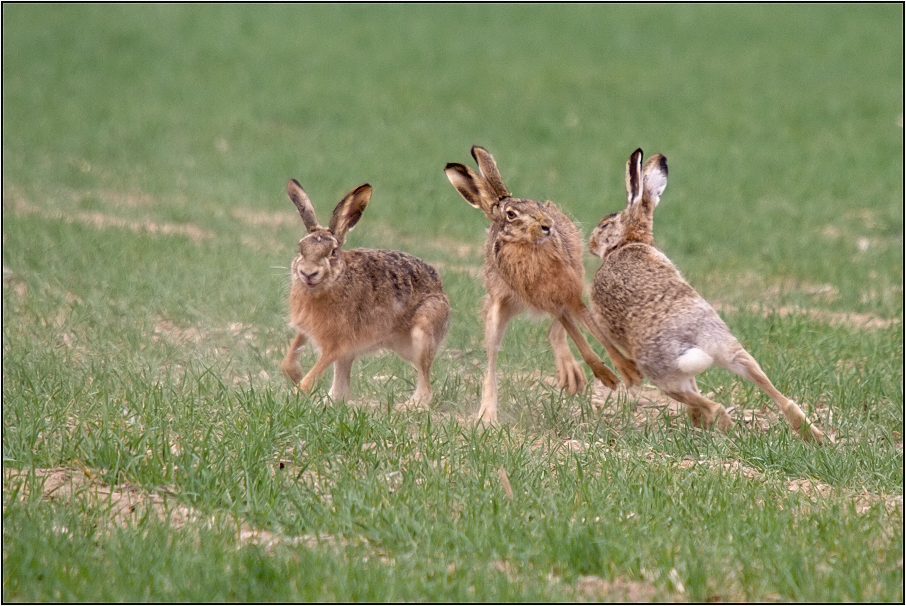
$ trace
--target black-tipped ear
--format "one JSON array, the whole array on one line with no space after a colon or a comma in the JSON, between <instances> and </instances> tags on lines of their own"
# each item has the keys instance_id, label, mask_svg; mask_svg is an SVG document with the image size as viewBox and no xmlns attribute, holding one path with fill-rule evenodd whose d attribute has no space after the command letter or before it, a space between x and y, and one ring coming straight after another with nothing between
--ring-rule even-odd
<instances>
[{"instance_id":1,"label":"black-tipped ear","mask_svg":"<svg viewBox=\"0 0 906 606\"><path fill-rule=\"evenodd\" d=\"M308 231L312 231L318 227L318 224L312 204L305 191L295 179L291 179L287 186L287 192L289 197L296 207Z\"/></svg>"},{"instance_id":2,"label":"black-tipped ear","mask_svg":"<svg viewBox=\"0 0 906 606\"><path fill-rule=\"evenodd\" d=\"M643 155L641 147L631 154L626 166L627 207L634 205L641 199L642 193L641 170L641 162Z\"/></svg>"},{"instance_id":3,"label":"black-tipped ear","mask_svg":"<svg viewBox=\"0 0 906 606\"><path fill-rule=\"evenodd\" d=\"M503 180L497 167L496 162L491 154L485 149L479 146L473 146L471 149L471 154L478 165L482 175L492 190L497 200L511 196Z\"/></svg>"},{"instance_id":4,"label":"black-tipped ear","mask_svg":"<svg viewBox=\"0 0 906 606\"><path fill-rule=\"evenodd\" d=\"M330 222L329 228L342 247L346 234L354 228L360 219L370 199L372 192L372 187L367 183L357 187L345 196L335 208Z\"/></svg>"},{"instance_id":5,"label":"black-tipped ear","mask_svg":"<svg viewBox=\"0 0 906 606\"><path fill-rule=\"evenodd\" d=\"M471 206L481 209L493 221L492 210L498 201L498 197L492 190L485 178L470 168L458 163L448 163L443 171L452 185Z\"/></svg>"},{"instance_id":6,"label":"black-tipped ear","mask_svg":"<svg viewBox=\"0 0 906 606\"><path fill-rule=\"evenodd\" d=\"M660 154L656 154L647 160L642 170L643 196L651 201L654 207L658 205L661 196L666 186L668 178L668 171L666 157Z\"/></svg>"},{"instance_id":7,"label":"black-tipped ear","mask_svg":"<svg viewBox=\"0 0 906 606\"><path fill-rule=\"evenodd\" d=\"M448 163L444 170L445 174L450 182L465 200L472 206L483 210L486 206L481 189L481 177L469 168L461 164L455 163Z\"/></svg>"}]
</instances>

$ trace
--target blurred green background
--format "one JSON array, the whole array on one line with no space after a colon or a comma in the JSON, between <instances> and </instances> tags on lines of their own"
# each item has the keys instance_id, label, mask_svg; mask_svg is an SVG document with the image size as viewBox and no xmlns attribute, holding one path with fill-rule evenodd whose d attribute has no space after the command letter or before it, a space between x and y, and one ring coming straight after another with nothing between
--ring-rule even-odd
<instances>
[{"instance_id":1,"label":"blurred green background","mask_svg":"<svg viewBox=\"0 0 906 606\"><path fill-rule=\"evenodd\" d=\"M427 238L440 234L468 241L481 241L483 220L458 198L441 173L446 161L466 162L471 144L481 144L494 153L511 190L518 195L556 200L588 231L600 217L623 204L623 163L634 148L664 153L670 161L671 181L655 225L659 244L691 275L765 273L838 288L842 307L897 314L902 284L903 80L902 5L489 5L41 6L16 4L3 7L3 168L5 201L12 187L39 205L62 207L93 203L78 192L112 189L149 195L133 212L163 220L210 223L219 234L229 230L218 223L234 205L291 212L282 188L294 176L308 189L322 214L355 185L368 181L376 187L367 229L359 230L359 242L383 246L382 224L404 236ZM273 259L286 259L287 248L274 246ZM859 252L859 238L868 238L868 250ZM876 296L865 296L868 275Z\"/></svg>"}]
</instances>

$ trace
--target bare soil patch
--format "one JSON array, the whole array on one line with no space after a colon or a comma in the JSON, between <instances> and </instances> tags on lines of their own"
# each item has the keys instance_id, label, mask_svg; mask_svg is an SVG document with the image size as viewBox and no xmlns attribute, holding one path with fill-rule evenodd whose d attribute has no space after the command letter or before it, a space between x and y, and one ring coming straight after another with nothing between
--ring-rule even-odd
<instances>
[{"instance_id":1,"label":"bare soil patch","mask_svg":"<svg viewBox=\"0 0 906 606\"><path fill-rule=\"evenodd\" d=\"M106 508L110 521L114 526L123 527L133 524L146 515L152 515L178 528L184 526L190 522L199 520L200 516L191 508L173 503L167 491L149 493L125 484L112 487L102 484L90 470L75 470L63 468L37 468L34 473L40 485L43 499L50 501L67 502L75 500L87 500L93 505ZM28 474L26 470L16 470L6 468L4 472L4 490L9 490L11 485L16 483L22 487L20 498L28 497L29 483L25 481Z\"/></svg>"},{"instance_id":2,"label":"bare soil patch","mask_svg":"<svg viewBox=\"0 0 906 606\"><path fill-rule=\"evenodd\" d=\"M580 576L575 587L577 600L582 601L598 602L602 601L613 602L648 603L655 601L658 597L659 592L654 585L646 582L627 580L619 577L609 582L594 575ZM670 601L676 601L680 596L673 596Z\"/></svg>"}]
</instances>

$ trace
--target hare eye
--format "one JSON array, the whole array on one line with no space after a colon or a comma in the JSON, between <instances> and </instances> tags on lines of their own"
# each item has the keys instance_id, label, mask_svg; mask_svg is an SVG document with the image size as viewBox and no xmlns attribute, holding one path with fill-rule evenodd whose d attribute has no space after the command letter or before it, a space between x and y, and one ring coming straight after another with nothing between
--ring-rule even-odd
<instances>
[{"instance_id":1,"label":"hare eye","mask_svg":"<svg viewBox=\"0 0 906 606\"><path fill-rule=\"evenodd\" d=\"M507 210L506 214L508 219L512 220L515 219L518 215L514 210L510 209L511 210Z\"/></svg>"}]
</instances>

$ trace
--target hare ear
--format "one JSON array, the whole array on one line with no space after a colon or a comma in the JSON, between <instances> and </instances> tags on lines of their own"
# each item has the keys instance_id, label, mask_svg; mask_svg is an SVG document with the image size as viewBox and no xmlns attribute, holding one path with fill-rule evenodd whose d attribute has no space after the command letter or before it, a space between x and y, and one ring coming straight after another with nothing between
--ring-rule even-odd
<instances>
[{"instance_id":1,"label":"hare ear","mask_svg":"<svg viewBox=\"0 0 906 606\"><path fill-rule=\"evenodd\" d=\"M482 175L492 189L497 200L507 197L511 195L504 183L493 157L487 150L479 146L472 146L471 153L478 165Z\"/></svg>"},{"instance_id":2,"label":"hare ear","mask_svg":"<svg viewBox=\"0 0 906 606\"><path fill-rule=\"evenodd\" d=\"M354 228L360 219L370 199L372 192L372 187L367 183L357 187L345 196L334 209L329 228L341 246L345 239L345 235Z\"/></svg>"},{"instance_id":3,"label":"hare ear","mask_svg":"<svg viewBox=\"0 0 906 606\"><path fill-rule=\"evenodd\" d=\"M641 169L641 162L643 154L641 147L631 154L626 166L627 207L631 207L640 201L642 194Z\"/></svg>"},{"instance_id":4,"label":"hare ear","mask_svg":"<svg viewBox=\"0 0 906 606\"><path fill-rule=\"evenodd\" d=\"M655 208L658 205L660 198L667 184L668 172L666 158L660 154L655 154L646 161L642 169L643 191L643 196L650 201Z\"/></svg>"},{"instance_id":5,"label":"hare ear","mask_svg":"<svg viewBox=\"0 0 906 606\"><path fill-rule=\"evenodd\" d=\"M485 179L480 175L470 168L458 163L448 163L444 170L449 181L460 194L471 206L481 209L488 217L492 218L492 207L497 203L498 199Z\"/></svg>"},{"instance_id":6,"label":"hare ear","mask_svg":"<svg viewBox=\"0 0 906 606\"><path fill-rule=\"evenodd\" d=\"M312 231L318 227L318 224L312 204L305 191L295 179L291 179L287 186L287 192L289 197L296 207L308 231Z\"/></svg>"}]
</instances>

